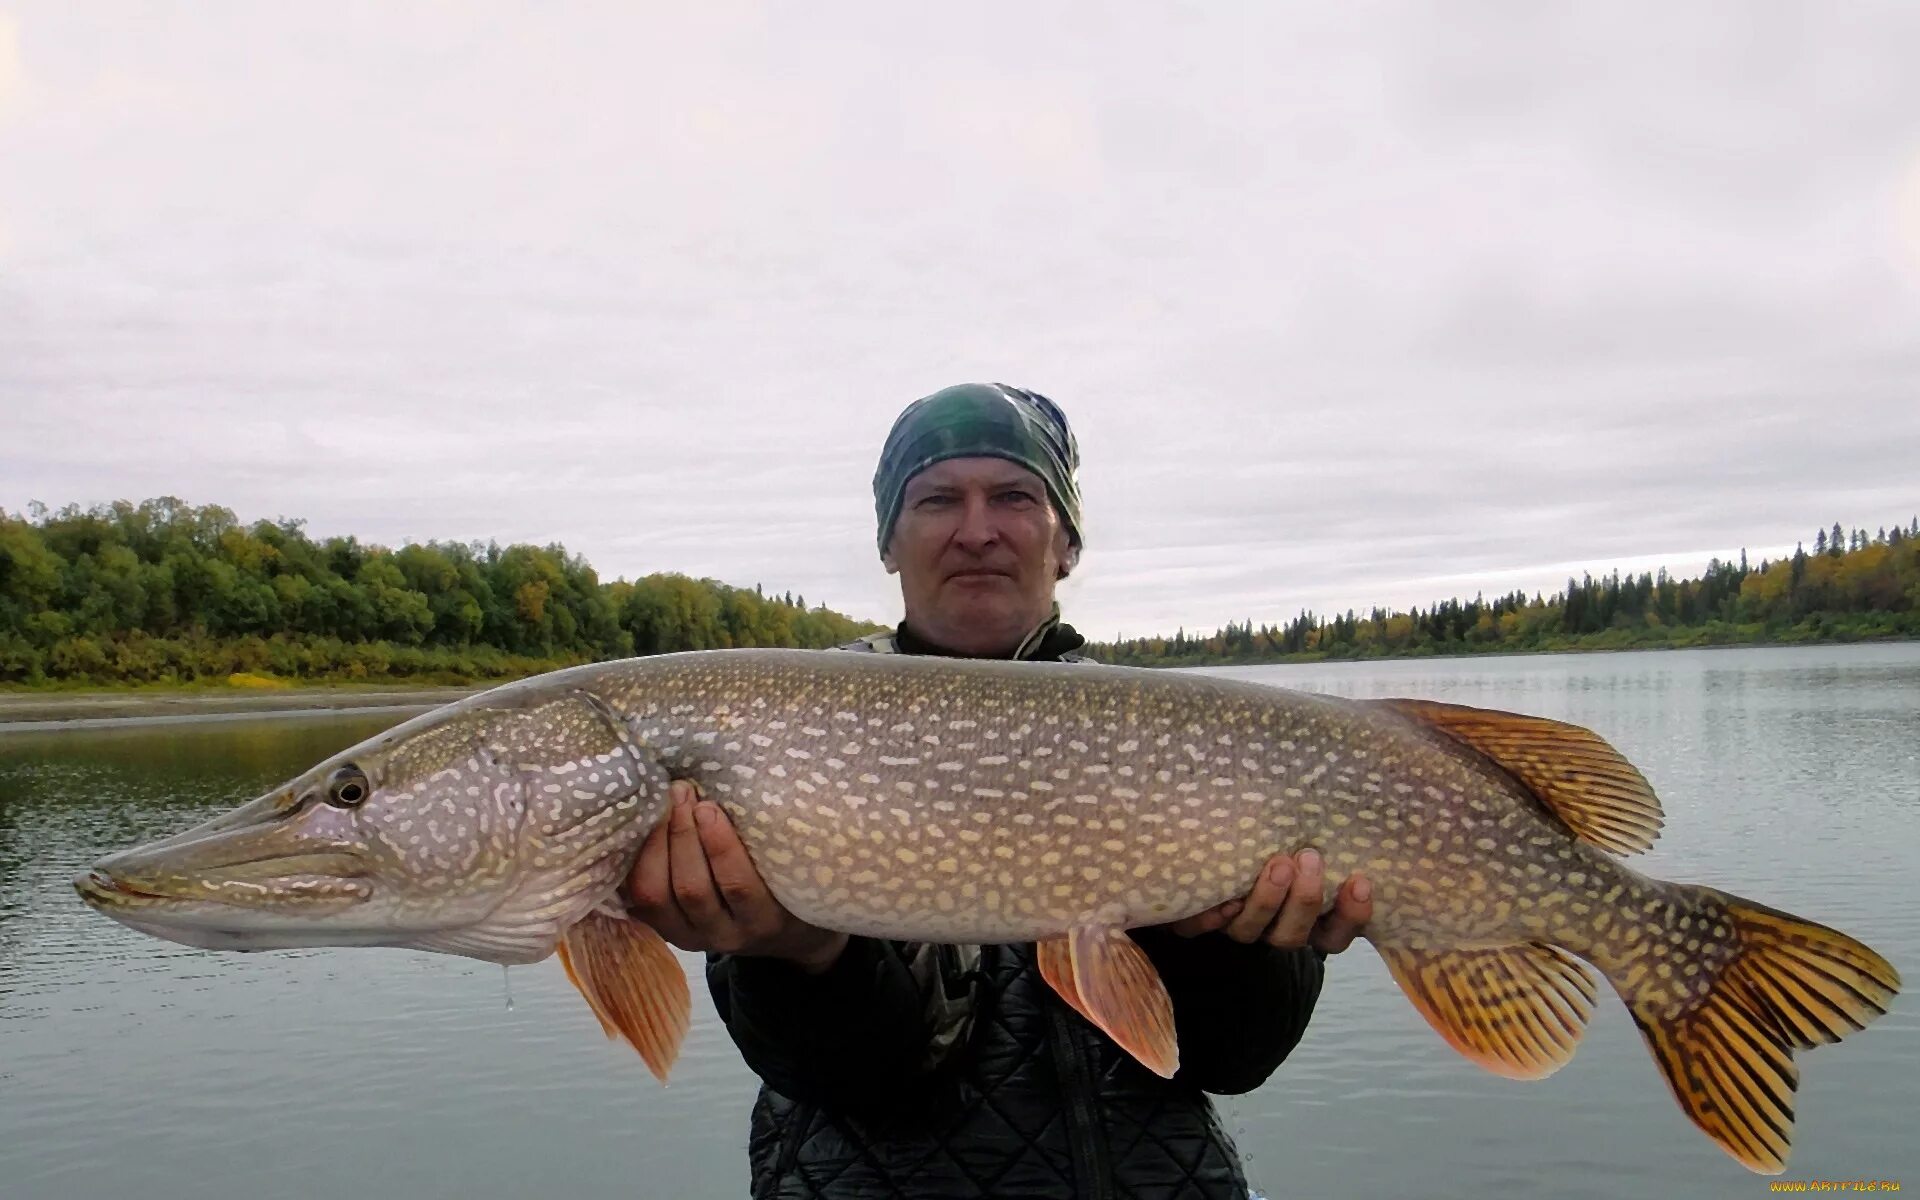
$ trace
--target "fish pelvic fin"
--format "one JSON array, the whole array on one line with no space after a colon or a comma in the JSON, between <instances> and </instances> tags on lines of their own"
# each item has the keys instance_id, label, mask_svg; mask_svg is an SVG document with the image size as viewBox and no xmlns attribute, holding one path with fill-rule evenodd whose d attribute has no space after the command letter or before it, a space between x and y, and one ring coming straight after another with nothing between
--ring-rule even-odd
<instances>
[{"instance_id":1,"label":"fish pelvic fin","mask_svg":"<svg viewBox=\"0 0 1920 1200\"><path fill-rule=\"evenodd\" d=\"M1792 1051L1839 1040L1883 1014L1900 985L1899 974L1884 958L1853 938L1832 929L1707 887L1682 886L1677 889L1707 915L1710 929L1727 929L1731 953L1702 995L1682 996L1672 987L1677 977L1634 962L1615 981L1682 1111L1719 1147L1754 1172L1774 1175L1784 1170L1790 1149L1798 1071Z\"/></svg>"},{"instance_id":2,"label":"fish pelvic fin","mask_svg":"<svg viewBox=\"0 0 1920 1200\"><path fill-rule=\"evenodd\" d=\"M595 911L569 929L557 948L566 975L587 1001L607 1037L623 1039L638 1052L654 1076L665 1085L690 1023L691 1000L684 969L660 934L642 922Z\"/></svg>"},{"instance_id":3,"label":"fish pelvic fin","mask_svg":"<svg viewBox=\"0 0 1920 1200\"><path fill-rule=\"evenodd\" d=\"M1179 1052L1171 999L1153 963L1135 941L1121 928L1082 927L1037 943L1036 952L1041 973L1062 999L1144 1066L1163 1078L1172 1078L1179 1066Z\"/></svg>"},{"instance_id":4,"label":"fish pelvic fin","mask_svg":"<svg viewBox=\"0 0 1920 1200\"><path fill-rule=\"evenodd\" d=\"M1571 1059L1593 1010L1597 989L1590 971L1568 952L1544 943L1532 942L1494 948L1437 950L1384 946L1378 948L1391 974L1427 1022L1462 1055L1488 1071L1507 1078L1527 1080L1548 1077Z\"/></svg>"},{"instance_id":5,"label":"fish pelvic fin","mask_svg":"<svg viewBox=\"0 0 1920 1200\"><path fill-rule=\"evenodd\" d=\"M1651 848L1665 822L1660 803L1644 776L1604 739L1582 727L1531 716L1416 699L1395 699L1369 701L1448 737L1488 759L1514 777L1577 836L1615 854L1641 853Z\"/></svg>"}]
</instances>

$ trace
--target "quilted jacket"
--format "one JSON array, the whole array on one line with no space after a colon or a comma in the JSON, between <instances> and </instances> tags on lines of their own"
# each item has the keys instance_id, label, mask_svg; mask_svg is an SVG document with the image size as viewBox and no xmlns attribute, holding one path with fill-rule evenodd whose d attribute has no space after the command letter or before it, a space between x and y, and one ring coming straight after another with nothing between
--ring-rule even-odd
<instances>
[{"instance_id":1,"label":"quilted jacket","mask_svg":"<svg viewBox=\"0 0 1920 1200\"><path fill-rule=\"evenodd\" d=\"M1183 1066L1171 1081L1152 1075L1058 998L1038 972L1032 945L947 946L853 938L835 966L816 978L776 959L711 957L707 977L717 1008L747 1063L764 1081L750 1120L749 1157L754 1200L986 1197L1247 1197L1238 1154L1204 1093L1234 1094L1259 1086L1298 1043L1323 981L1319 954L1239 944L1217 934L1190 939L1148 928L1133 934L1161 973L1173 1001ZM1083 639L1055 621L1028 642L1026 658L1072 661ZM928 652L904 628L845 648L886 652Z\"/></svg>"}]
</instances>

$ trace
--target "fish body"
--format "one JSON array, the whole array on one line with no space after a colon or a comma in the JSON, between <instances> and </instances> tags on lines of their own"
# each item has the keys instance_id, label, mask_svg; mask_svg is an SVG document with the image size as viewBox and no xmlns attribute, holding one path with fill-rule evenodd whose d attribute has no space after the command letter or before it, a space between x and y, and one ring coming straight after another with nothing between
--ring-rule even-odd
<instances>
[{"instance_id":1,"label":"fish body","mask_svg":"<svg viewBox=\"0 0 1920 1200\"><path fill-rule=\"evenodd\" d=\"M575 668L505 686L415 719L340 754L245 807L173 838L112 856L75 882L86 901L141 931L215 949L391 943L516 964L555 950L609 1032L626 1036L663 1075L685 1024L685 981L658 936L623 914L613 899L643 840L665 815L669 782L685 777L726 810L774 896L802 920L851 933L920 941L1038 943L1042 970L1062 997L1152 1069L1171 1076L1178 1062L1166 992L1125 929L1174 921L1244 894L1270 855L1316 847L1330 883L1362 871L1375 886L1367 935L1417 1008L1454 1047L1485 1068L1519 1079L1548 1075L1571 1057L1596 996L1589 963L1626 999L1683 1110L1728 1152L1755 1170L1781 1170L1790 1138L1795 1049L1837 1039L1881 1013L1900 983L1891 965L1845 935L1713 890L1646 878L1615 857L1651 845L1662 817L1647 781L1596 735L1553 721L1412 700L1352 701L1203 676L1103 667L758 650L671 655Z\"/></svg>"}]
</instances>

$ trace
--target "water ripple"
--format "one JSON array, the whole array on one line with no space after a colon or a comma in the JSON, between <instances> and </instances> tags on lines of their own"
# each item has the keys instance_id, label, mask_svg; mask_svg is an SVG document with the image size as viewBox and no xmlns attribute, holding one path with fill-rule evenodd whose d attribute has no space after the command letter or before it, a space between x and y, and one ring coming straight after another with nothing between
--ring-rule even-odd
<instances>
[{"instance_id":1,"label":"water ripple","mask_svg":"<svg viewBox=\"0 0 1920 1200\"><path fill-rule=\"evenodd\" d=\"M742 1194L746 1113L755 1088L694 974L695 1020L672 1087L663 1092L627 1047L609 1042L553 963L512 970L408 951L329 950L217 956L143 938L83 910L66 881L98 854L223 809L379 728L386 718L337 717L0 738L0 1196L12 1200L137 1193L145 1200L308 1195L459 1197L555 1193L649 1196ZM1660 845L1636 864L1662 876L1712 883L1847 929L1920 972L1920 915L1911 878L1920 845L1920 645L1279 667L1229 672L1351 696L1410 694L1540 713L1594 726L1640 763L1662 794L1671 820ZM1334 958L1320 1008L1301 1046L1264 1089L1222 1104L1257 1186L1272 1196L1758 1196L1766 1186L1730 1163L1682 1120L1617 998L1605 993L1581 1053L1551 1080L1521 1085L1489 1077L1452 1054L1412 1011L1368 949ZM1870 1033L1805 1055L1793 1178L1916 1178L1910 1127L1920 1075L1920 1014L1905 997Z\"/></svg>"}]
</instances>

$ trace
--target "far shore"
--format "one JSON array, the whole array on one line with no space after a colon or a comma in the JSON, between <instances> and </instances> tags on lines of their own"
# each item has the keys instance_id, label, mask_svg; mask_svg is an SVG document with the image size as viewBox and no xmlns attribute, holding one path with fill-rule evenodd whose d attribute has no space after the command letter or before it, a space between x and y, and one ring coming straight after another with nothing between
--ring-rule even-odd
<instances>
[{"instance_id":1,"label":"far shore","mask_svg":"<svg viewBox=\"0 0 1920 1200\"><path fill-rule=\"evenodd\" d=\"M135 719L182 718L396 708L425 708L447 703L486 689L494 684L407 686L387 683L379 686L321 685L259 690L240 688L158 689L81 691L0 691L0 729L16 724L46 725Z\"/></svg>"},{"instance_id":2,"label":"far shore","mask_svg":"<svg viewBox=\"0 0 1920 1200\"><path fill-rule=\"evenodd\" d=\"M310 713L366 711L389 708L423 710L463 698L510 681L494 680L470 684L314 684L266 689L214 685L174 688L148 686L93 690L0 690L0 732L12 727L50 728L120 721L150 722ZM1554 657L1571 654L1652 652L1657 651L1762 649L1912 641L1904 636L1848 642L1835 641L1722 643L1693 646L1576 647L1548 650L1513 650L1447 655L1399 655L1362 658L1324 658L1306 655L1257 660L1155 664L1160 669L1199 669L1265 666L1303 666L1516 657Z\"/></svg>"}]
</instances>

